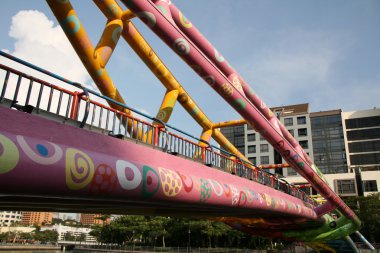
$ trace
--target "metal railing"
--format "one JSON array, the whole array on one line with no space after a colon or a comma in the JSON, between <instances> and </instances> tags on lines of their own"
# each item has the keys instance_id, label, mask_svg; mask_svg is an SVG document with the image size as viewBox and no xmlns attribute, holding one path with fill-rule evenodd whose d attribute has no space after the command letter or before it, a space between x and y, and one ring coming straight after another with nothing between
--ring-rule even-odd
<instances>
[{"instance_id":1,"label":"metal railing","mask_svg":"<svg viewBox=\"0 0 380 253\"><path fill-rule=\"evenodd\" d=\"M78 127L84 127L102 132L116 138L133 140L138 143L144 143L165 152L195 161L225 172L266 185L296 197L312 205L316 205L314 200L294 186L279 178L274 174L259 169L253 164L242 160L238 157L169 125L91 90L81 85L51 73L38 67L0 51L1 55L9 58L70 85L70 90L66 89L29 75L4 65L0 63L0 78L4 77L1 83L0 104L7 102L10 107L27 113L46 114L58 116L59 120L76 122ZM150 120L161 123L155 125L126 113L112 108L97 101L102 100L134 112ZM180 134L189 137L194 141L179 135ZM196 141L207 145L197 144Z\"/></svg>"}]
</instances>

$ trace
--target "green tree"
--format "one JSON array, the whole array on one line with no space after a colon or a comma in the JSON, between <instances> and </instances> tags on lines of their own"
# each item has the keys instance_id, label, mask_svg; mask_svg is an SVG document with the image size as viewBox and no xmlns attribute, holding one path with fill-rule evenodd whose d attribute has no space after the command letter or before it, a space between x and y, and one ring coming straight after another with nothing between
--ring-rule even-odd
<instances>
[{"instance_id":1,"label":"green tree","mask_svg":"<svg viewBox=\"0 0 380 253\"><path fill-rule=\"evenodd\" d=\"M356 213L362 222L362 226L360 232L372 242L374 243L379 242L380 234L380 193L376 193L363 197L353 197L346 199L347 203Z\"/></svg>"},{"instance_id":2,"label":"green tree","mask_svg":"<svg viewBox=\"0 0 380 253\"><path fill-rule=\"evenodd\" d=\"M51 242L57 242L58 238L58 232L53 230L46 230L44 231L35 231L34 238L36 241Z\"/></svg>"}]
</instances>

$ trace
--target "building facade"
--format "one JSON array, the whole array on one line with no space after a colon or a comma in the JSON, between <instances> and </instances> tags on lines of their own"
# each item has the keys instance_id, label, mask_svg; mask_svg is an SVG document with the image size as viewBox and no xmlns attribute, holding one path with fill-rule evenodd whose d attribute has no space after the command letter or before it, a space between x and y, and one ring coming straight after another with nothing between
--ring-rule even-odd
<instances>
[{"instance_id":1,"label":"building facade","mask_svg":"<svg viewBox=\"0 0 380 253\"><path fill-rule=\"evenodd\" d=\"M22 218L22 213L19 211L4 211L0 212L0 227L8 227L12 224L16 222L21 222Z\"/></svg>"},{"instance_id":2,"label":"building facade","mask_svg":"<svg viewBox=\"0 0 380 253\"><path fill-rule=\"evenodd\" d=\"M361 188L364 195L379 191L380 181L380 109L375 109L351 112L343 112L339 109L319 112L309 112L309 104L300 104L270 108L299 143L325 176L332 189L341 196L351 196L361 194ZM276 164L285 162L266 140L250 126L244 125L244 154L252 163L257 165ZM275 171L271 169L271 173L275 172L284 176L289 183L302 184L307 183L305 179L301 177L291 168L285 168ZM220 129L232 143L242 146L241 130L242 126L235 126ZM311 187L308 193L313 193ZM232 134L238 133L237 138Z\"/></svg>"},{"instance_id":3,"label":"building facade","mask_svg":"<svg viewBox=\"0 0 380 253\"><path fill-rule=\"evenodd\" d=\"M41 231L51 230L56 231L57 231L58 235L58 240L61 241L71 241L86 242L95 243L97 242L96 238L92 236L89 234L92 230L90 228L78 227L74 227L66 226L59 224L60 225L55 225L45 226L41 227Z\"/></svg>"},{"instance_id":4,"label":"building facade","mask_svg":"<svg viewBox=\"0 0 380 253\"><path fill-rule=\"evenodd\" d=\"M80 222L83 225L98 225L109 224L111 220L110 216L99 214L84 214L82 213L81 215Z\"/></svg>"},{"instance_id":5,"label":"building facade","mask_svg":"<svg viewBox=\"0 0 380 253\"><path fill-rule=\"evenodd\" d=\"M46 224L50 224L52 223L53 213L49 212L22 212L22 224L27 225L38 225L40 226Z\"/></svg>"}]
</instances>

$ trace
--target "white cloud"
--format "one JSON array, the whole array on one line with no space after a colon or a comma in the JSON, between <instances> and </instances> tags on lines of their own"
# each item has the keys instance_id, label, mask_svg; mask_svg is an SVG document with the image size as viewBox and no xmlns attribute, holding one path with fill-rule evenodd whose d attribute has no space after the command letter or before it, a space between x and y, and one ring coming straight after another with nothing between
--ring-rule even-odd
<instances>
[{"instance_id":1,"label":"white cloud","mask_svg":"<svg viewBox=\"0 0 380 253\"><path fill-rule=\"evenodd\" d=\"M83 65L79 59L60 26L58 25L55 26L53 21L49 20L44 13L34 10L24 10L19 12L14 16L12 18L12 23L9 32L9 36L15 40L14 46L14 50L11 54L57 74L67 78L73 81L85 84L92 82L91 79Z\"/></svg>"}]
</instances>

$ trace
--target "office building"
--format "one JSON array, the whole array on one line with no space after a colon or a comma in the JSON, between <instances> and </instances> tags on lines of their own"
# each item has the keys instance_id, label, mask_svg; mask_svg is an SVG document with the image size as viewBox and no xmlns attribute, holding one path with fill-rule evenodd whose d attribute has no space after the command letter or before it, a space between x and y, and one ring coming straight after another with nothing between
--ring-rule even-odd
<instances>
[{"instance_id":1,"label":"office building","mask_svg":"<svg viewBox=\"0 0 380 253\"><path fill-rule=\"evenodd\" d=\"M27 225L38 225L40 226L46 224L51 224L52 222L53 213L49 212L22 212L22 224Z\"/></svg>"},{"instance_id":2,"label":"office building","mask_svg":"<svg viewBox=\"0 0 380 253\"><path fill-rule=\"evenodd\" d=\"M305 150L325 176L332 189L342 196L351 196L361 194L361 187L365 195L379 191L380 181L380 109L375 109L350 112L343 112L339 109L319 112L309 112L309 104L300 104L270 108L274 113ZM232 143L241 147L244 138L244 153L249 160L256 165L277 164L285 162L267 141L263 138L248 125L222 128L221 130ZM276 173L283 175L289 183L303 184L307 181L301 177L291 168L276 169ZM244 126L244 135L240 132ZM358 171L361 178L358 183ZM308 193L313 193L311 188ZM273 168L270 172L274 173Z\"/></svg>"},{"instance_id":3,"label":"office building","mask_svg":"<svg viewBox=\"0 0 380 253\"><path fill-rule=\"evenodd\" d=\"M82 212L81 216L80 221L82 224L83 225L98 225L109 224L111 220L110 216L106 216L101 214L83 214Z\"/></svg>"}]
</instances>

